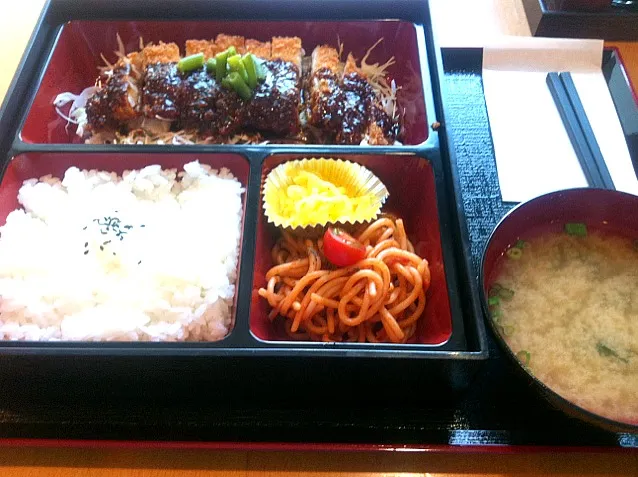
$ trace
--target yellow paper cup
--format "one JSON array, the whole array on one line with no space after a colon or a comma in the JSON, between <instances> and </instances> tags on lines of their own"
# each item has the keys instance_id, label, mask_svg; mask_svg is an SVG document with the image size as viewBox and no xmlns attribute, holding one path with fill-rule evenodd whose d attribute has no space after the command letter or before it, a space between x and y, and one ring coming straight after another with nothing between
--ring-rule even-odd
<instances>
[{"instance_id":1,"label":"yellow paper cup","mask_svg":"<svg viewBox=\"0 0 638 477\"><path fill-rule=\"evenodd\" d=\"M285 162L274 169L267 175L263 187L263 199L264 211L268 221L278 227L298 232L322 231L327 225L335 224L348 228L353 225L373 221L378 215L389 194L387 188L370 170L358 164L349 161L337 159L313 158Z\"/></svg>"}]
</instances>

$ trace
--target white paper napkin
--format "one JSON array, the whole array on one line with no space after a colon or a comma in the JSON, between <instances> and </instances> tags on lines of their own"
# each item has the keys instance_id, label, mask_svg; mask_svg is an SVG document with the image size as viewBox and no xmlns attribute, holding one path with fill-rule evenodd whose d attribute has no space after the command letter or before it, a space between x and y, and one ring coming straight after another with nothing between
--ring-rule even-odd
<instances>
[{"instance_id":1,"label":"white paper napkin","mask_svg":"<svg viewBox=\"0 0 638 477\"><path fill-rule=\"evenodd\" d=\"M483 82L494 147L502 199L506 202L521 202L555 190L588 186L584 174L546 83L547 72L570 71L615 186L619 190L638 195L638 182L609 90L601 70L603 42L596 40L580 40L510 37L484 49L483 66Z\"/></svg>"}]
</instances>

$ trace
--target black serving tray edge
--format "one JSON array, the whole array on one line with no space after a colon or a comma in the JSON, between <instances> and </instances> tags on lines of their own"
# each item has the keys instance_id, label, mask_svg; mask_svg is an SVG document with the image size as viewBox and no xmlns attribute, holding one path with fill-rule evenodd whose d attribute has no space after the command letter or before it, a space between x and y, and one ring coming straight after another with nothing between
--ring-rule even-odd
<instances>
[{"instance_id":1,"label":"black serving tray edge","mask_svg":"<svg viewBox=\"0 0 638 477\"><path fill-rule=\"evenodd\" d=\"M604 39L608 41L634 41L638 39L638 11L618 8L610 6L601 11L590 12L584 11L557 11L546 7L545 0L522 0L530 29L534 36L539 36L563 38L583 38Z\"/></svg>"}]
</instances>

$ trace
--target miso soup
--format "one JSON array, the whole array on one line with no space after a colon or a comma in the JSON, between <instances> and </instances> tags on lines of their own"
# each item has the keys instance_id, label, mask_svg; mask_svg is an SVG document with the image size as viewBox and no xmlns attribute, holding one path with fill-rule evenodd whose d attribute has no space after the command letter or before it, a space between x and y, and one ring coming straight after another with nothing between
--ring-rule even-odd
<instances>
[{"instance_id":1,"label":"miso soup","mask_svg":"<svg viewBox=\"0 0 638 477\"><path fill-rule=\"evenodd\" d=\"M488 293L491 318L509 346L531 373L559 395L579 406L596 414L621 422L638 423L638 241L589 231L583 224L567 224L565 233L552 233L528 240L521 240L505 252L497 276Z\"/></svg>"}]
</instances>

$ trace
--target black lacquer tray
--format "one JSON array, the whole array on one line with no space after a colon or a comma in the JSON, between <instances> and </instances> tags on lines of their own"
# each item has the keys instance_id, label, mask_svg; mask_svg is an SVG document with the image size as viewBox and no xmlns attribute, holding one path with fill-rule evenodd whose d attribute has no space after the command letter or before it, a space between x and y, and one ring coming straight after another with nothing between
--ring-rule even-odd
<instances>
[{"instance_id":1,"label":"black lacquer tray","mask_svg":"<svg viewBox=\"0 0 638 477\"><path fill-rule=\"evenodd\" d=\"M526 379L506 360L484 328L478 302L476 271L483 243L508 206L501 202L481 78L481 50L435 50L426 2L305 2L301 10L286 9L287 2L242 2L255 8L237 8L237 2L163 2L150 13L130 2L84 2L80 9L72 0L51 2L39 25L0 116L4 168L13 155L79 154L102 151L101 147L72 144L29 144L19 140L17 123L9 118L25 117L20 105L29 103L57 33L54 26L73 18L174 18L175 4L182 5L179 16L238 19L246 10L253 19L373 19L396 18L422 25L427 49L422 61L427 109L428 122L441 121L443 128L432 130L424 143L399 148L323 147L279 147L188 146L188 150L171 148L169 153L208 154L222 153L243 155L251 166L250 179L258 182L261 162L271 154L308 155L410 154L429 159L434 169L442 237L447 239L446 269L449 284L454 281L452 301L459 306L463 337L438 349L392 349L379 353L373 347L331 350L310 346L245 346L235 338L220 346L153 347L135 346L4 346L0 358L0 445L113 445L132 446L201 446L214 448L331 449L372 449L403 448L447 450L457 447L491 449L507 446L595 447L619 450L638 448L638 436L605 432L567 417L529 388ZM166 154L163 148L111 146L107 150L123 154ZM248 297L250 284L240 284L240 299ZM256 220L256 208L246 218ZM258 194L247 199L257 204Z\"/></svg>"},{"instance_id":2,"label":"black lacquer tray","mask_svg":"<svg viewBox=\"0 0 638 477\"><path fill-rule=\"evenodd\" d=\"M638 10L634 8L622 8L613 6L608 2L609 6L592 11L578 11L574 9L567 10L559 8L560 3L555 0L523 0L523 5L532 34L536 36L542 36L564 38L600 38L610 41L635 41L638 37Z\"/></svg>"}]
</instances>

